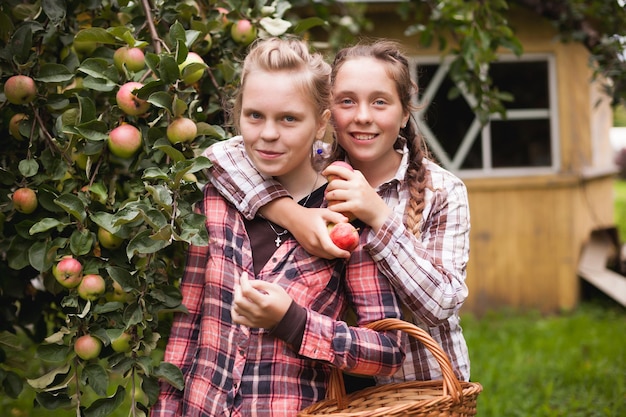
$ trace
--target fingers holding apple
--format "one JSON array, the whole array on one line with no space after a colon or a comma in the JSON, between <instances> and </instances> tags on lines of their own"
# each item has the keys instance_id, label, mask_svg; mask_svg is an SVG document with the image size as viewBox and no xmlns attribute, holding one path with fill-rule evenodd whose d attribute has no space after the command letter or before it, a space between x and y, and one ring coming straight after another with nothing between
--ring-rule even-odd
<instances>
[{"instance_id":1,"label":"fingers holding apple","mask_svg":"<svg viewBox=\"0 0 626 417\"><path fill-rule=\"evenodd\" d=\"M338 174L331 171L336 171L331 167L340 167L348 170L352 173L354 170L351 165L346 162L342 161L335 161L330 164L325 171L325 176L329 184L336 179L345 179ZM327 199L327 203L328 209L335 205L342 202L344 200L337 200ZM340 212L345 216L351 221L355 220L356 216L352 212L346 211L348 212ZM328 168L332 168L329 170L332 172L327 172Z\"/></svg>"}]
</instances>

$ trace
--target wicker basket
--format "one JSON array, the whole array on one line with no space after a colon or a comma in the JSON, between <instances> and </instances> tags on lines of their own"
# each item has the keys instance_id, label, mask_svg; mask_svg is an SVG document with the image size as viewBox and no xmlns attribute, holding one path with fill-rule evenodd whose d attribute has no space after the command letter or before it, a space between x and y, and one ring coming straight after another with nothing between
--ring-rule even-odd
<instances>
[{"instance_id":1,"label":"wicker basket","mask_svg":"<svg viewBox=\"0 0 626 417\"><path fill-rule=\"evenodd\" d=\"M482 390L482 386L475 382L460 382L455 375L450 362L446 354L427 332L412 324L398 319L386 319L370 323L367 327L376 330L400 330L422 342L434 356L441 368L443 376L443 380L399 382L364 389L346 396L341 370L333 369L328 390L327 398L306 408L299 413L298 417L320 416L349 417L409 416L422 417L470 417L476 415L476 402L478 395Z\"/></svg>"}]
</instances>

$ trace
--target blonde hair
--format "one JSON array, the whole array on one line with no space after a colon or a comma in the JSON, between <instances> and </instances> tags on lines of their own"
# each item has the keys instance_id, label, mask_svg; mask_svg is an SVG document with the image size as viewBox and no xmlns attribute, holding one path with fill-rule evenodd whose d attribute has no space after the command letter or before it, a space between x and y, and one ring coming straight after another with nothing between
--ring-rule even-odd
<instances>
[{"instance_id":1,"label":"blonde hair","mask_svg":"<svg viewBox=\"0 0 626 417\"><path fill-rule=\"evenodd\" d=\"M415 109L411 97L417 93L417 84L412 80L408 60L401 51L398 43L390 40L378 40L371 43L361 43L340 50L335 57L332 67L331 83L334 84L338 71L344 63L353 58L367 57L375 59L386 65L386 69L389 76L395 82L396 88L403 110L410 113ZM405 214L405 222L408 229L419 237L419 228L425 204L425 189L429 186L430 180L428 172L422 160L430 157L424 140L419 131L415 121L412 116L409 121L400 131L395 146L400 148L405 140L409 151L409 164L405 179L407 181L410 194L410 199L407 204L408 208ZM334 157L340 159L345 158L345 151L338 146Z\"/></svg>"},{"instance_id":2,"label":"blonde hair","mask_svg":"<svg viewBox=\"0 0 626 417\"><path fill-rule=\"evenodd\" d=\"M270 38L257 40L252 46L244 60L239 87L236 93L231 114L235 127L239 132L243 95L248 74L254 71L276 72L281 71L288 71L292 77L296 76L304 97L309 97L317 112L316 117L320 118L329 107L330 101L330 76L331 70L330 66L319 53L311 53L307 45L304 41L294 38Z\"/></svg>"}]
</instances>

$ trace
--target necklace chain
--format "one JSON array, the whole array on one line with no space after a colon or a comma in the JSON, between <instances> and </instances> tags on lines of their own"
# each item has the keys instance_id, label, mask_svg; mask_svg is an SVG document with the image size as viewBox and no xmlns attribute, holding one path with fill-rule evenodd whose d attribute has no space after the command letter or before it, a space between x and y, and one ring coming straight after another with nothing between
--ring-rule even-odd
<instances>
[{"instance_id":1,"label":"necklace chain","mask_svg":"<svg viewBox=\"0 0 626 417\"><path fill-rule=\"evenodd\" d=\"M274 241L277 248L281 245L282 241L281 236L283 236L288 233L290 232L286 229L279 233L275 228L273 224L268 220L266 220L268 224L277 237ZM312 194L315 190L315 187L318 181L320 173L318 172L316 177L312 188L310 192L307 196L303 204L302 205L306 207L306 205L308 202Z\"/></svg>"}]
</instances>

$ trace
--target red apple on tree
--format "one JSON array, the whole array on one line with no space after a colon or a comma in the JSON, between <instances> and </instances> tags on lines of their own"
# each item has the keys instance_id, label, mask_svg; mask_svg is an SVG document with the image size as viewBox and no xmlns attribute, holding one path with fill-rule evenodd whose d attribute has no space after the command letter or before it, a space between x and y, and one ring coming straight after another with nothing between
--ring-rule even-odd
<instances>
[{"instance_id":1,"label":"red apple on tree","mask_svg":"<svg viewBox=\"0 0 626 417\"><path fill-rule=\"evenodd\" d=\"M112 154L121 158L130 158L140 149L142 142L142 136L140 130L129 124L125 123L113 129L109 134L107 145Z\"/></svg>"},{"instance_id":2,"label":"red apple on tree","mask_svg":"<svg viewBox=\"0 0 626 417\"><path fill-rule=\"evenodd\" d=\"M105 281L103 277L97 274L86 274L82 279L77 288L78 293L81 298L92 301L97 299L104 294L106 287Z\"/></svg>"},{"instance_id":3,"label":"red apple on tree","mask_svg":"<svg viewBox=\"0 0 626 417\"><path fill-rule=\"evenodd\" d=\"M231 27L231 35L233 39L236 42L245 46L249 45L257 36L257 31L256 27L252 25L250 21L246 19L241 19L234 23Z\"/></svg>"},{"instance_id":4,"label":"red apple on tree","mask_svg":"<svg viewBox=\"0 0 626 417\"><path fill-rule=\"evenodd\" d=\"M52 271L54 277L64 288L74 288L78 286L82 279L82 274L83 268L81 262L71 256L64 256L57 264L53 266Z\"/></svg>"},{"instance_id":5,"label":"red apple on tree","mask_svg":"<svg viewBox=\"0 0 626 417\"><path fill-rule=\"evenodd\" d=\"M351 223L330 223L328 226L330 237L335 245L340 248L351 252L357 248L359 244L359 236L358 231Z\"/></svg>"},{"instance_id":6,"label":"red apple on tree","mask_svg":"<svg viewBox=\"0 0 626 417\"><path fill-rule=\"evenodd\" d=\"M21 213L28 214L33 213L36 209L38 205L37 197L35 191L27 187L17 189L13 194L12 199L15 210Z\"/></svg>"},{"instance_id":7,"label":"red apple on tree","mask_svg":"<svg viewBox=\"0 0 626 417\"><path fill-rule=\"evenodd\" d=\"M345 168L353 172L353 167L345 161L334 161L328 166L337 166ZM348 217L349 221L352 221L356 219L356 216L351 212L341 212L344 216ZM335 179L341 178L335 175L328 175L326 177L329 184ZM332 200L327 200L327 205L329 208L333 205L340 203L340 201Z\"/></svg>"},{"instance_id":8,"label":"red apple on tree","mask_svg":"<svg viewBox=\"0 0 626 417\"><path fill-rule=\"evenodd\" d=\"M37 91L35 81L31 78L24 75L14 75L5 82L4 89L5 96L10 103L23 105L30 103L35 99Z\"/></svg>"},{"instance_id":9,"label":"red apple on tree","mask_svg":"<svg viewBox=\"0 0 626 417\"><path fill-rule=\"evenodd\" d=\"M192 120L188 118L183 117L179 117L172 121L168 127L166 132L168 140L173 144L181 142L188 142L193 140L197 135L197 127L196 123Z\"/></svg>"},{"instance_id":10,"label":"red apple on tree","mask_svg":"<svg viewBox=\"0 0 626 417\"><path fill-rule=\"evenodd\" d=\"M85 360L89 360L94 359L98 357L101 351L102 347L102 342L97 338L91 335L86 334L77 338L74 344L74 351L81 359Z\"/></svg>"},{"instance_id":11,"label":"red apple on tree","mask_svg":"<svg viewBox=\"0 0 626 417\"><path fill-rule=\"evenodd\" d=\"M122 85L116 94L116 102L120 109L125 113L132 116L138 116L146 113L150 107L150 103L140 98L132 92L143 87L142 83L131 81Z\"/></svg>"},{"instance_id":12,"label":"red apple on tree","mask_svg":"<svg viewBox=\"0 0 626 417\"><path fill-rule=\"evenodd\" d=\"M140 48L134 47L122 46L115 51L113 56L114 64L119 71L123 72L124 65L129 71L136 72L142 70L145 66L145 54Z\"/></svg>"}]
</instances>

